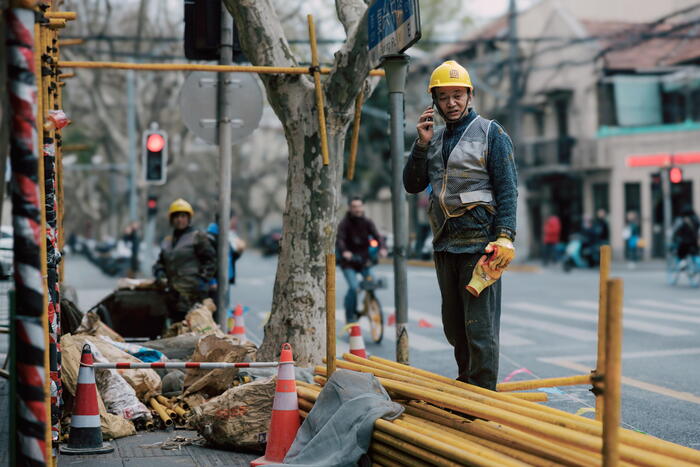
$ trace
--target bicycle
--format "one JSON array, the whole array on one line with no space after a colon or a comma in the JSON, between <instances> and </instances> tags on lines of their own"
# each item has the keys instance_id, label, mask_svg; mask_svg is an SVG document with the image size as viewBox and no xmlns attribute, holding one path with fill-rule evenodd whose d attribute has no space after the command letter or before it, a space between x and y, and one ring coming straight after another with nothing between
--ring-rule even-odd
<instances>
[{"instance_id":1,"label":"bicycle","mask_svg":"<svg viewBox=\"0 0 700 467\"><path fill-rule=\"evenodd\" d=\"M371 275L365 276L360 284L360 290L364 291L364 295L361 300L362 305L362 310L358 312L358 319L365 316L369 319L370 325L370 332L372 341L377 344L381 343L383 336L383 311L381 305L374 291L382 288L386 288L386 283L384 278L376 278Z\"/></svg>"},{"instance_id":2,"label":"bicycle","mask_svg":"<svg viewBox=\"0 0 700 467\"><path fill-rule=\"evenodd\" d=\"M700 287L700 256L696 255L688 255L682 259L678 258L675 254L669 255L667 263L667 284L673 286L677 285L680 278L683 274L687 275L691 287Z\"/></svg>"}]
</instances>

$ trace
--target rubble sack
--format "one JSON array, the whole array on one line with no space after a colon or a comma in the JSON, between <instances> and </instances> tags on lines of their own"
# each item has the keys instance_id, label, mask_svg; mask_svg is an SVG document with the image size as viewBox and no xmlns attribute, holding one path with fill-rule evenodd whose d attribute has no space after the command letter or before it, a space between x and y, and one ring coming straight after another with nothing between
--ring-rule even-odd
<instances>
[{"instance_id":1,"label":"rubble sack","mask_svg":"<svg viewBox=\"0 0 700 467\"><path fill-rule=\"evenodd\" d=\"M191 426L213 446L226 449L262 452L267 439L267 431L271 416L276 380L273 376L229 389L224 393L193 409L189 421Z\"/></svg>"}]
</instances>

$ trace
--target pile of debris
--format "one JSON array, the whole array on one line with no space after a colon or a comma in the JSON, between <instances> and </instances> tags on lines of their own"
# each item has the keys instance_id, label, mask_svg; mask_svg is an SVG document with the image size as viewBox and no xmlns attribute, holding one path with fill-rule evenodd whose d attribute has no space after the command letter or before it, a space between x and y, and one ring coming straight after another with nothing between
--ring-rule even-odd
<instances>
[{"instance_id":1,"label":"pile of debris","mask_svg":"<svg viewBox=\"0 0 700 467\"><path fill-rule=\"evenodd\" d=\"M205 369L191 368L176 369L168 368L108 369L96 368L95 372L101 428L104 438L111 439L132 435L138 430L194 428L214 445L230 448L262 449L271 411L274 394L274 372L232 368ZM76 391L82 349L84 344L90 344L95 363L218 362L255 362L257 348L253 343L237 336L225 335L212 318L216 307L209 299L190 310L182 322L174 323L161 339L138 343L128 342L100 319L99 314L93 310L83 314L70 302L64 301L66 332L61 336L62 368L65 407L62 433L69 433L71 407ZM227 420L240 421L241 418L252 421L246 427L228 426Z\"/></svg>"}]
</instances>

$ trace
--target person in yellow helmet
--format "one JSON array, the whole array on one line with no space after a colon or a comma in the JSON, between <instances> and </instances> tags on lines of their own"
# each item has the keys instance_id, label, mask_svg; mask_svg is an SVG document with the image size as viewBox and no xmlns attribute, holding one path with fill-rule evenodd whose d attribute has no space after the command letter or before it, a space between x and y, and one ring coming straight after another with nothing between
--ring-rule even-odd
<instances>
[{"instance_id":1,"label":"person in yellow helmet","mask_svg":"<svg viewBox=\"0 0 700 467\"><path fill-rule=\"evenodd\" d=\"M409 193L430 192L428 215L432 231L436 271L442 299L442 320L447 339L453 347L458 369L458 380L495 390L498 372L501 281L497 279L515 256L513 243L516 228L517 176L512 142L500 124L477 114L473 107L474 90L468 70L450 59L433 70L428 88L434 103L420 114L416 128L418 134L403 172L404 187ZM493 278L467 290L476 267L476 276ZM438 128L435 121L438 114L446 124Z\"/></svg>"},{"instance_id":2,"label":"person in yellow helmet","mask_svg":"<svg viewBox=\"0 0 700 467\"><path fill-rule=\"evenodd\" d=\"M172 202L168 210L169 221L173 229L172 234L167 236L161 244L161 251L157 260L153 267L153 273L158 281L167 283L172 304L171 309L171 317L176 321L182 320L195 303L203 301L208 295L209 282L214 276L216 269L216 253L205 232L192 228L191 223L194 213L191 204L181 198Z\"/></svg>"}]
</instances>

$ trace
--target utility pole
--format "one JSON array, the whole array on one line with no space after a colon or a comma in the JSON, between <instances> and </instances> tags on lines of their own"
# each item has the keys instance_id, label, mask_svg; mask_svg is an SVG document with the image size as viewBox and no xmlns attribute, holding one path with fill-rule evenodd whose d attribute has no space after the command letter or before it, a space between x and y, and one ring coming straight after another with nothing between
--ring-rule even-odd
<instances>
[{"instance_id":1,"label":"utility pole","mask_svg":"<svg viewBox=\"0 0 700 467\"><path fill-rule=\"evenodd\" d=\"M396 329L396 361L405 364L409 364L409 353L407 324L408 320L407 283L408 216L406 196L403 186L404 144L404 94L409 58L406 54L386 55L383 62L388 84L391 138L392 190L392 216L394 240L393 256L394 260Z\"/></svg>"},{"instance_id":2,"label":"utility pole","mask_svg":"<svg viewBox=\"0 0 700 467\"><path fill-rule=\"evenodd\" d=\"M218 140L220 157L219 204L219 216L218 224L219 232L217 242L217 321L223 331L226 332L227 319L228 265L229 257L228 234L230 221L231 193L232 143L232 123L229 117L231 104L227 86L231 84L231 73L218 73ZM221 43L219 65L231 65L233 61L233 18L222 2L221 27Z\"/></svg>"},{"instance_id":3,"label":"utility pole","mask_svg":"<svg viewBox=\"0 0 700 467\"><path fill-rule=\"evenodd\" d=\"M129 217L132 222L138 222L137 194L137 132L136 125L135 78L135 70L127 70L127 127L129 151L128 152L129 174Z\"/></svg>"},{"instance_id":4,"label":"utility pole","mask_svg":"<svg viewBox=\"0 0 700 467\"><path fill-rule=\"evenodd\" d=\"M519 93L520 71L518 60L519 56L518 48L517 29L517 17L516 0L509 0L509 7L508 21L509 25L509 67L510 89L509 101L508 105L510 114L508 131L515 146L519 145L520 140L520 129L521 111L519 103Z\"/></svg>"},{"instance_id":5,"label":"utility pole","mask_svg":"<svg viewBox=\"0 0 700 467\"><path fill-rule=\"evenodd\" d=\"M669 248L672 242L672 190L670 178L670 170L672 163L667 167L662 167L660 171L661 179L661 184L663 204L663 213L664 245L665 256L668 261L671 254Z\"/></svg>"}]
</instances>

